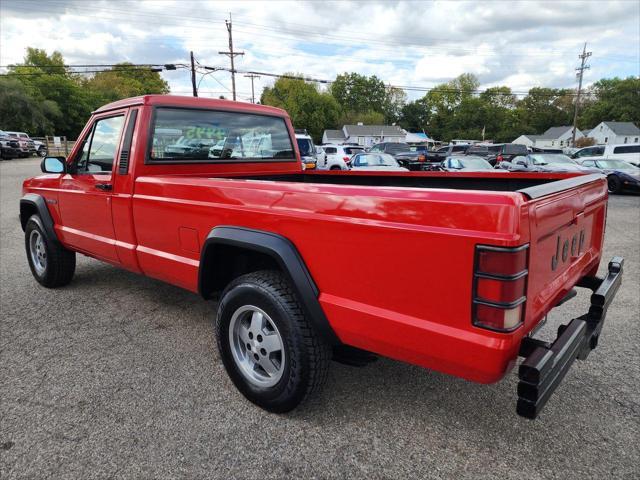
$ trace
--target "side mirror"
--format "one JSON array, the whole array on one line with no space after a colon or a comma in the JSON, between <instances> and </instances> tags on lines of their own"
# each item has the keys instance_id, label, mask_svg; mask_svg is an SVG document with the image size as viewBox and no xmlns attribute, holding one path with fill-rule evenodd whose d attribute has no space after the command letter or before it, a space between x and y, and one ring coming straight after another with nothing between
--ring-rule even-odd
<instances>
[{"instance_id":1,"label":"side mirror","mask_svg":"<svg viewBox=\"0 0 640 480\"><path fill-rule=\"evenodd\" d=\"M44 173L66 173L66 168L65 157L45 157L41 163L41 171Z\"/></svg>"}]
</instances>

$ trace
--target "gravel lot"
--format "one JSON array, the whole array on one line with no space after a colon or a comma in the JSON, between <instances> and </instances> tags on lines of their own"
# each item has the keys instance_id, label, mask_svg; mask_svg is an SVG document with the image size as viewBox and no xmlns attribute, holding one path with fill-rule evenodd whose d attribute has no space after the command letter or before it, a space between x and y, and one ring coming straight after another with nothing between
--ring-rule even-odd
<instances>
[{"instance_id":1,"label":"gravel lot","mask_svg":"<svg viewBox=\"0 0 640 480\"><path fill-rule=\"evenodd\" d=\"M69 287L53 291L42 288L30 276L17 214L22 179L39 172L39 159L0 162L1 243L0 248L0 478L282 478L630 478L640 478L640 279L640 196L615 196L610 199L605 258L618 254L626 258L624 283L611 309L599 347L586 362L577 362L538 420L531 422L515 416L516 378L514 372L498 384L486 387L385 359L362 369L333 364L326 390L302 408L287 415L266 414L245 400L230 383L217 356L212 325L215 305L191 293L80 256L75 279ZM550 337L562 320L585 313L589 295L585 292L553 313L542 333Z\"/></svg>"}]
</instances>

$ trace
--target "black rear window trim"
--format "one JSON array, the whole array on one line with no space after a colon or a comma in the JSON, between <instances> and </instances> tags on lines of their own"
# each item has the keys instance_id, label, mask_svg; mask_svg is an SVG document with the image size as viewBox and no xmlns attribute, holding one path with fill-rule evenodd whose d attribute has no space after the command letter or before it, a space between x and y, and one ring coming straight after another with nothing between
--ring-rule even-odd
<instances>
[{"instance_id":1,"label":"black rear window trim","mask_svg":"<svg viewBox=\"0 0 640 480\"><path fill-rule=\"evenodd\" d=\"M281 119L287 126L285 117L280 115L244 112L231 108L228 109L220 108L188 107L177 105L163 105L159 106L153 106L149 125L147 146L145 154L144 165L168 165L191 164L208 164L212 165L221 164L273 163L286 163L299 162L295 155L294 145L296 139L292 137L288 127L287 132L294 154L293 158L286 157L282 158L254 158L232 159L217 160L213 159L191 159L185 158L181 159L173 158L169 160L165 160L153 159L151 156L157 111L161 109L167 109L192 110L229 113L247 114Z\"/></svg>"}]
</instances>

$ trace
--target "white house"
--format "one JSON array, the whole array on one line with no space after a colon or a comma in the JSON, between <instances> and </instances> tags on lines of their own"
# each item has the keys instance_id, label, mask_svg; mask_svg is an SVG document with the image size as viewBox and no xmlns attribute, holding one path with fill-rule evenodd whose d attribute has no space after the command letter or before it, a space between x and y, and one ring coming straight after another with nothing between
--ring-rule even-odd
<instances>
[{"instance_id":1,"label":"white house","mask_svg":"<svg viewBox=\"0 0 640 480\"><path fill-rule=\"evenodd\" d=\"M590 131L589 136L595 139L597 144L614 144L639 143L640 137L640 130L633 122L612 122L606 121L600 123Z\"/></svg>"},{"instance_id":2,"label":"white house","mask_svg":"<svg viewBox=\"0 0 640 480\"><path fill-rule=\"evenodd\" d=\"M535 146L535 143L537 139L541 137L541 135L521 135L511 142L511 143L516 144L520 144L524 145L528 147L532 147Z\"/></svg>"},{"instance_id":3,"label":"white house","mask_svg":"<svg viewBox=\"0 0 640 480\"><path fill-rule=\"evenodd\" d=\"M399 126L375 125L365 125L360 124L356 125L344 125L341 130L325 130L323 133L322 143L336 143L340 144L349 143L353 143L367 147L382 142L404 142L406 137L406 132L402 130Z\"/></svg>"},{"instance_id":4,"label":"white house","mask_svg":"<svg viewBox=\"0 0 640 480\"><path fill-rule=\"evenodd\" d=\"M541 148L547 148L551 147L556 148L573 146L571 144L573 130L573 126L561 126L557 127L551 127L544 132L543 134L536 138L534 146ZM576 129L576 140L585 136L579 129Z\"/></svg>"}]
</instances>

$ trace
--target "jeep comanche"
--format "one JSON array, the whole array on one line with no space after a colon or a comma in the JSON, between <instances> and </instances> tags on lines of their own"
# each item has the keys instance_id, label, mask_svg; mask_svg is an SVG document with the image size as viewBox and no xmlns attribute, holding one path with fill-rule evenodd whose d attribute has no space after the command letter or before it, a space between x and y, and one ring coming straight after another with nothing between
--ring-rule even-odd
<instances>
[{"instance_id":1,"label":"jeep comanche","mask_svg":"<svg viewBox=\"0 0 640 480\"><path fill-rule=\"evenodd\" d=\"M584 359L597 344L608 307L621 284L623 260L614 256L603 279L596 276L602 252L607 204L607 184L605 176L549 173L439 172L304 172L288 113L271 107L210 99L151 95L113 102L95 111L68 157L46 157L41 164L43 174L24 181L20 210L28 262L35 279L46 288L61 287L73 280L76 252L198 293L206 299L219 298L215 326L221 359L234 384L251 401L272 413L290 411L324 382L332 355L344 361L365 359L377 354L482 383L496 382L506 375L520 356L517 413L535 419L576 358ZM535 331L551 309L575 295L575 286L593 290L587 313L562 325L553 343L535 339ZM173 152L177 137L220 148Z\"/></svg>"}]
</instances>

